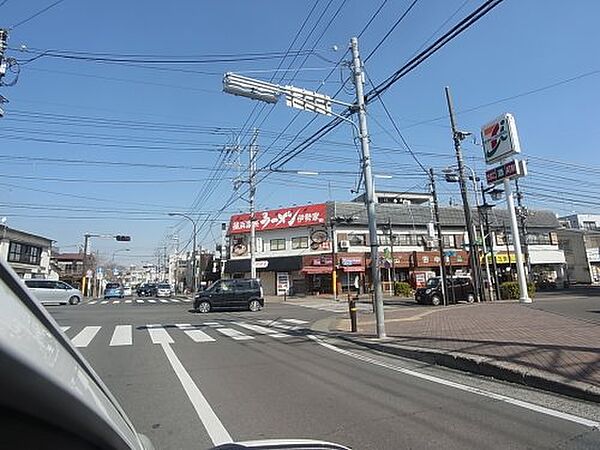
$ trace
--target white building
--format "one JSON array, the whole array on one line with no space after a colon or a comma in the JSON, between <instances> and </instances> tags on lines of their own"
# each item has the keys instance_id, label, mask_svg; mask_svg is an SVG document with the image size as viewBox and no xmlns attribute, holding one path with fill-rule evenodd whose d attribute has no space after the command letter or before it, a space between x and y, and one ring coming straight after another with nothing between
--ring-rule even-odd
<instances>
[{"instance_id":1,"label":"white building","mask_svg":"<svg viewBox=\"0 0 600 450\"><path fill-rule=\"evenodd\" d=\"M0 229L0 258L8 262L16 273L22 278L49 278L51 274L50 264L52 240L44 237L23 231L13 229L3 224Z\"/></svg>"}]
</instances>

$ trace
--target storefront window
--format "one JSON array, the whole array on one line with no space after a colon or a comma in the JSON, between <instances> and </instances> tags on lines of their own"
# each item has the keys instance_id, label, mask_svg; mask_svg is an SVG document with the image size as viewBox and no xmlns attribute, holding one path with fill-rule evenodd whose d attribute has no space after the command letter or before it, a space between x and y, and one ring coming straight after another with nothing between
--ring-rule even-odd
<instances>
[{"instance_id":1,"label":"storefront window","mask_svg":"<svg viewBox=\"0 0 600 450\"><path fill-rule=\"evenodd\" d=\"M293 237L291 241L292 245L292 249L307 249L309 245L308 244L308 237L304 236L300 237Z\"/></svg>"}]
</instances>

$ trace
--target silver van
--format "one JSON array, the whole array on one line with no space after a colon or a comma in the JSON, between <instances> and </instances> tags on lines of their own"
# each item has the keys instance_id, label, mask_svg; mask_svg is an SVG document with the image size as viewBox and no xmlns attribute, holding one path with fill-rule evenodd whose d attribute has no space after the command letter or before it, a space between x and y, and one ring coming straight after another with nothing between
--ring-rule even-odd
<instances>
[{"instance_id":1,"label":"silver van","mask_svg":"<svg viewBox=\"0 0 600 450\"><path fill-rule=\"evenodd\" d=\"M43 304L49 303L62 304L68 304L75 305L81 302L82 298L82 293L68 284L61 281L38 279L29 279L24 282L34 296Z\"/></svg>"}]
</instances>

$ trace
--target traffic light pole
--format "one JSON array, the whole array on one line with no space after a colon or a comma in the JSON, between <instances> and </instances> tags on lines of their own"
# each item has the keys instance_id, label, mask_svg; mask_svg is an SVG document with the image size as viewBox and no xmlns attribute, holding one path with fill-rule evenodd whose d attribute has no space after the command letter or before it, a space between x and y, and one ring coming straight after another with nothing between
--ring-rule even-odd
<instances>
[{"instance_id":1,"label":"traffic light pole","mask_svg":"<svg viewBox=\"0 0 600 450\"><path fill-rule=\"evenodd\" d=\"M371 272L374 295L374 305L376 318L377 338L386 338L383 305L383 295L379 267L378 242L375 206L375 196L373 178L372 173L369 140L366 116L366 107L364 95L364 79L362 65L359 54L358 43L358 39L354 36L351 40L352 59L353 57L352 67L356 92L356 104L354 107L358 114L362 157L363 175L365 188L367 213L369 230L369 237L371 253Z\"/></svg>"},{"instance_id":2,"label":"traffic light pole","mask_svg":"<svg viewBox=\"0 0 600 450\"><path fill-rule=\"evenodd\" d=\"M439 212L439 207L436 188L434 169L430 167L429 174L431 185L431 190L433 199L435 220L436 229L438 237L438 244L440 259L440 272L442 283L442 287L443 303L446 307L448 303L447 293L448 291L447 279L445 265L445 255L442 234L442 230Z\"/></svg>"}]
</instances>

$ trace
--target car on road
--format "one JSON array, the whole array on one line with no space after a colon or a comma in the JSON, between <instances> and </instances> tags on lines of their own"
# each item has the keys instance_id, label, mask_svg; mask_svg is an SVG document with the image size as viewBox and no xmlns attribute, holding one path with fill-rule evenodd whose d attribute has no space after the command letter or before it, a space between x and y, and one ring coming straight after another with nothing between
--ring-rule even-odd
<instances>
[{"instance_id":1,"label":"car on road","mask_svg":"<svg viewBox=\"0 0 600 450\"><path fill-rule=\"evenodd\" d=\"M476 297L475 293L475 289L469 277L452 277L447 279L448 303L455 303L459 301L465 301L469 303L473 303ZM429 304L437 306L444 302L444 297L442 287L442 282L440 277L432 277L427 282L425 287L419 288L415 291L415 302L422 304Z\"/></svg>"},{"instance_id":2,"label":"car on road","mask_svg":"<svg viewBox=\"0 0 600 450\"><path fill-rule=\"evenodd\" d=\"M129 286L124 286L123 289L123 295L126 296L131 296L132 294L132 288Z\"/></svg>"},{"instance_id":3,"label":"car on road","mask_svg":"<svg viewBox=\"0 0 600 450\"><path fill-rule=\"evenodd\" d=\"M161 283L157 285L156 290L156 296L159 297L170 297L172 293L172 291L171 286L167 283Z\"/></svg>"},{"instance_id":4,"label":"car on road","mask_svg":"<svg viewBox=\"0 0 600 450\"><path fill-rule=\"evenodd\" d=\"M33 294L43 304L55 303L56 304L67 304L75 305L81 302L83 296L80 290L77 289L62 281L39 279L30 279L25 280L25 284Z\"/></svg>"},{"instance_id":5,"label":"car on road","mask_svg":"<svg viewBox=\"0 0 600 450\"><path fill-rule=\"evenodd\" d=\"M104 291L104 297L105 299L114 298L123 298L124 296L123 289L120 283L107 283L107 284Z\"/></svg>"},{"instance_id":6,"label":"car on road","mask_svg":"<svg viewBox=\"0 0 600 450\"><path fill-rule=\"evenodd\" d=\"M226 280L219 280L215 282L206 289L201 291L195 296L194 303L194 310L198 312L205 313L209 312L214 309L246 309L254 312L258 311L264 307L264 300L263 289L260 280L256 279L230 279Z\"/></svg>"},{"instance_id":7,"label":"car on road","mask_svg":"<svg viewBox=\"0 0 600 450\"><path fill-rule=\"evenodd\" d=\"M156 295L156 284L150 283L144 283L137 288L136 292L138 297L148 297Z\"/></svg>"}]
</instances>

